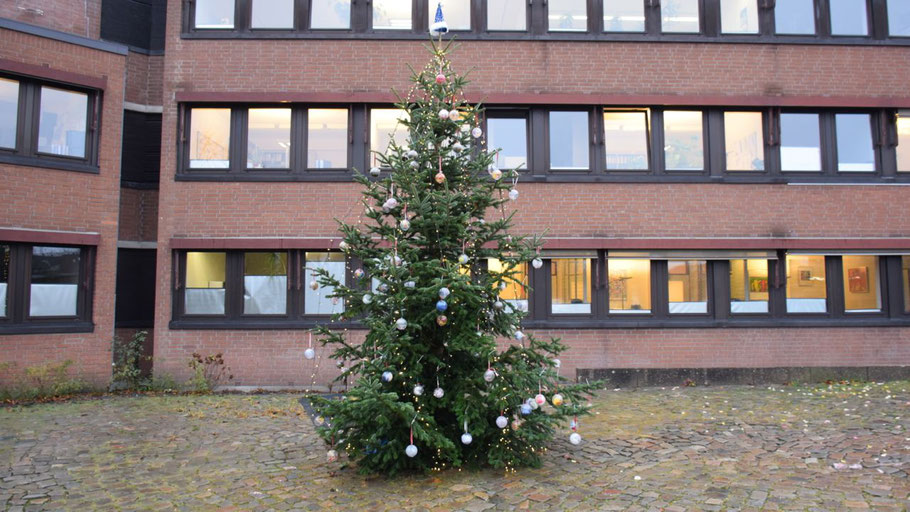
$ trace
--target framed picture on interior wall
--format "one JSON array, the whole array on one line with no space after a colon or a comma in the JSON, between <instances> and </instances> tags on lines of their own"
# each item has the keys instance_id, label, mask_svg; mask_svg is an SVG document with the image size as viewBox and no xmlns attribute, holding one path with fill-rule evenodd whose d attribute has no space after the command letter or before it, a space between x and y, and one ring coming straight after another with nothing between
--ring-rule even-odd
<instances>
[{"instance_id":1,"label":"framed picture on interior wall","mask_svg":"<svg viewBox=\"0 0 910 512\"><path fill-rule=\"evenodd\" d=\"M764 277L750 277L749 284L750 288L750 292L759 292L766 293L768 290L768 279Z\"/></svg>"},{"instance_id":2,"label":"framed picture on interior wall","mask_svg":"<svg viewBox=\"0 0 910 512\"><path fill-rule=\"evenodd\" d=\"M868 271L868 267L862 267L850 268L847 270L848 284L849 293L869 293Z\"/></svg>"},{"instance_id":3,"label":"framed picture on interior wall","mask_svg":"<svg viewBox=\"0 0 910 512\"><path fill-rule=\"evenodd\" d=\"M812 267L798 267L797 271L798 273L798 285L806 287L812 286Z\"/></svg>"}]
</instances>

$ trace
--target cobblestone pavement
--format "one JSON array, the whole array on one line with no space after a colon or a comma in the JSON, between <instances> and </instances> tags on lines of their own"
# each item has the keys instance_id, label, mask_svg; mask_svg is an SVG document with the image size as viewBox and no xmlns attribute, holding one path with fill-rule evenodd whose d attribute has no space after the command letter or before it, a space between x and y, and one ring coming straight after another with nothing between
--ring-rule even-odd
<instances>
[{"instance_id":1,"label":"cobblestone pavement","mask_svg":"<svg viewBox=\"0 0 910 512\"><path fill-rule=\"evenodd\" d=\"M0 409L0 509L11 510L467 510L472 511L518 509L543 510L906 510L910 504L910 434L906 433L910 416L910 382L822 387L720 387L604 391L594 400L599 415L581 420L582 445L571 446L564 431L549 449L544 467L507 474L501 471L454 471L389 480L359 476L354 470L325 462L325 446L318 440L295 395L122 397Z\"/></svg>"}]
</instances>

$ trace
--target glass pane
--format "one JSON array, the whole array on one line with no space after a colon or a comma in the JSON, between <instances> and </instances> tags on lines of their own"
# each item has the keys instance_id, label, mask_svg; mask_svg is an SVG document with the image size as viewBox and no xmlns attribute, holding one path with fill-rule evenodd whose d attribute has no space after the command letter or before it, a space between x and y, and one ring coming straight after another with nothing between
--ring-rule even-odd
<instances>
[{"instance_id":1,"label":"glass pane","mask_svg":"<svg viewBox=\"0 0 910 512\"><path fill-rule=\"evenodd\" d=\"M487 28L491 31L525 31L527 22L527 0L487 0Z\"/></svg>"},{"instance_id":2,"label":"glass pane","mask_svg":"<svg viewBox=\"0 0 910 512\"><path fill-rule=\"evenodd\" d=\"M10 247L7 245L0 245L0 317L4 317L7 316L7 300L9 276L10 256Z\"/></svg>"},{"instance_id":3,"label":"glass pane","mask_svg":"<svg viewBox=\"0 0 910 512\"><path fill-rule=\"evenodd\" d=\"M311 0L310 25L312 29L349 29L351 21L351 0Z\"/></svg>"},{"instance_id":4,"label":"glass pane","mask_svg":"<svg viewBox=\"0 0 910 512\"><path fill-rule=\"evenodd\" d=\"M645 170L649 168L648 149L648 139L647 112L604 112L606 163L607 169L616 170L632 169L637 170Z\"/></svg>"},{"instance_id":5,"label":"glass pane","mask_svg":"<svg viewBox=\"0 0 910 512\"><path fill-rule=\"evenodd\" d=\"M372 0L373 10L373 28L387 30L410 30L412 25L412 16L411 12L412 2L408 0Z\"/></svg>"},{"instance_id":6,"label":"glass pane","mask_svg":"<svg viewBox=\"0 0 910 512\"><path fill-rule=\"evenodd\" d=\"M724 112L726 163L727 170L742 170L759 171L764 170L764 147L762 117L761 112Z\"/></svg>"},{"instance_id":7,"label":"glass pane","mask_svg":"<svg viewBox=\"0 0 910 512\"><path fill-rule=\"evenodd\" d=\"M244 254L244 314L251 315L285 314L287 310L286 306L287 298L287 252L249 252Z\"/></svg>"},{"instance_id":8,"label":"glass pane","mask_svg":"<svg viewBox=\"0 0 910 512\"><path fill-rule=\"evenodd\" d=\"M721 25L723 33L740 34L757 34L759 29L757 0L721 0L720 6L721 10Z\"/></svg>"},{"instance_id":9,"label":"glass pane","mask_svg":"<svg viewBox=\"0 0 910 512\"><path fill-rule=\"evenodd\" d=\"M80 268L81 250L77 248L36 246L32 248L29 317L73 316L77 315L77 302Z\"/></svg>"},{"instance_id":10,"label":"glass pane","mask_svg":"<svg viewBox=\"0 0 910 512\"><path fill-rule=\"evenodd\" d=\"M334 168L339 169L348 167L348 109L308 109L307 151L308 155L307 168Z\"/></svg>"},{"instance_id":11,"label":"glass pane","mask_svg":"<svg viewBox=\"0 0 910 512\"><path fill-rule=\"evenodd\" d=\"M899 117L897 123L898 145L896 146L897 158L897 170L901 172L910 172L910 117Z\"/></svg>"},{"instance_id":12,"label":"glass pane","mask_svg":"<svg viewBox=\"0 0 910 512\"><path fill-rule=\"evenodd\" d=\"M826 313L826 282L825 257L813 255L788 255L786 259L787 275L787 313Z\"/></svg>"},{"instance_id":13,"label":"glass pane","mask_svg":"<svg viewBox=\"0 0 910 512\"><path fill-rule=\"evenodd\" d=\"M775 30L777 34L811 35L816 33L815 24L815 13L814 0L782 0L775 3Z\"/></svg>"},{"instance_id":14,"label":"glass pane","mask_svg":"<svg viewBox=\"0 0 910 512\"><path fill-rule=\"evenodd\" d=\"M43 86L41 90L38 150L38 152L84 158L85 154L87 121L88 94L64 90Z\"/></svg>"},{"instance_id":15,"label":"glass pane","mask_svg":"<svg viewBox=\"0 0 910 512\"><path fill-rule=\"evenodd\" d=\"M252 9L251 28L294 29L294 0L252 0Z\"/></svg>"},{"instance_id":16,"label":"glass pane","mask_svg":"<svg viewBox=\"0 0 910 512\"><path fill-rule=\"evenodd\" d=\"M624 0L604 0L603 13L604 11L604 30L608 32L644 32L645 26L644 1Z\"/></svg>"},{"instance_id":17,"label":"glass pane","mask_svg":"<svg viewBox=\"0 0 910 512\"><path fill-rule=\"evenodd\" d=\"M487 143L490 150L500 149L495 158L495 165L503 169L527 168L527 120L523 118L487 118Z\"/></svg>"},{"instance_id":18,"label":"glass pane","mask_svg":"<svg viewBox=\"0 0 910 512\"><path fill-rule=\"evenodd\" d=\"M905 313L910 313L910 256L902 256L902 278L903 286L904 308Z\"/></svg>"},{"instance_id":19,"label":"glass pane","mask_svg":"<svg viewBox=\"0 0 910 512\"><path fill-rule=\"evenodd\" d=\"M708 292L707 287L707 262L703 260L689 260L685 261L668 261L668 278L669 314L698 314L707 313Z\"/></svg>"},{"instance_id":20,"label":"glass pane","mask_svg":"<svg viewBox=\"0 0 910 512\"><path fill-rule=\"evenodd\" d=\"M845 255L842 257L845 311L850 312L881 312L881 295L879 279L879 256L849 256Z\"/></svg>"},{"instance_id":21,"label":"glass pane","mask_svg":"<svg viewBox=\"0 0 910 512\"><path fill-rule=\"evenodd\" d=\"M248 109L248 157L247 168L280 168L285 169L290 167L291 129L291 109Z\"/></svg>"},{"instance_id":22,"label":"glass pane","mask_svg":"<svg viewBox=\"0 0 910 512\"><path fill-rule=\"evenodd\" d=\"M376 153L391 153L390 143L393 139L399 146L406 148L409 136L407 128L399 122L407 119L407 112L397 109L371 109L370 114L370 132L371 156L371 166L380 166Z\"/></svg>"},{"instance_id":23,"label":"glass pane","mask_svg":"<svg viewBox=\"0 0 910 512\"><path fill-rule=\"evenodd\" d=\"M428 0L428 22L430 26L434 22L436 10L436 6L441 3L442 8L445 20L449 30L471 30L471 12L470 8L471 0Z\"/></svg>"},{"instance_id":24,"label":"glass pane","mask_svg":"<svg viewBox=\"0 0 910 512\"><path fill-rule=\"evenodd\" d=\"M688 33L698 33L700 29L699 11L698 0L664 0L661 4L661 28L663 32Z\"/></svg>"},{"instance_id":25,"label":"glass pane","mask_svg":"<svg viewBox=\"0 0 910 512\"><path fill-rule=\"evenodd\" d=\"M579 258L580 259L551 259L551 310L553 314L591 314L591 260Z\"/></svg>"},{"instance_id":26,"label":"glass pane","mask_svg":"<svg viewBox=\"0 0 910 512\"><path fill-rule=\"evenodd\" d=\"M836 125L838 164L838 171L875 171L875 161L872 140L870 114L836 114Z\"/></svg>"},{"instance_id":27,"label":"glass pane","mask_svg":"<svg viewBox=\"0 0 910 512\"><path fill-rule=\"evenodd\" d=\"M910 3L906 0L888 0L887 5L889 28L889 35L894 36L910 36Z\"/></svg>"},{"instance_id":28,"label":"glass pane","mask_svg":"<svg viewBox=\"0 0 910 512\"><path fill-rule=\"evenodd\" d=\"M229 29L234 27L234 0L196 0L195 13L195 28L210 28Z\"/></svg>"},{"instance_id":29,"label":"glass pane","mask_svg":"<svg viewBox=\"0 0 910 512\"><path fill-rule=\"evenodd\" d=\"M819 119L818 114L780 114L780 143L781 169L785 171L821 171L821 161Z\"/></svg>"},{"instance_id":30,"label":"glass pane","mask_svg":"<svg viewBox=\"0 0 910 512\"><path fill-rule=\"evenodd\" d=\"M313 269L325 269L331 275L340 282L345 283L345 257L343 253L333 252L307 252L305 256L305 280L306 284L304 296L305 314L312 315L326 315L344 312L344 304L342 300L328 297L334 292L334 287L324 287L320 286L313 290L310 283L318 278Z\"/></svg>"},{"instance_id":31,"label":"glass pane","mask_svg":"<svg viewBox=\"0 0 910 512\"><path fill-rule=\"evenodd\" d=\"M0 147L9 148L15 148L16 142L18 115L19 81L0 78Z\"/></svg>"},{"instance_id":32,"label":"glass pane","mask_svg":"<svg viewBox=\"0 0 910 512\"><path fill-rule=\"evenodd\" d=\"M589 129L587 112L562 112L552 111L549 116L550 123L549 127L550 157L550 169L589 169Z\"/></svg>"},{"instance_id":33,"label":"glass pane","mask_svg":"<svg viewBox=\"0 0 910 512\"><path fill-rule=\"evenodd\" d=\"M186 259L185 311L186 315L224 315L225 309L226 252L187 252Z\"/></svg>"},{"instance_id":34,"label":"glass pane","mask_svg":"<svg viewBox=\"0 0 910 512\"><path fill-rule=\"evenodd\" d=\"M550 2L548 5L548 27L550 31L587 31L587 0L561 0L557 2Z\"/></svg>"},{"instance_id":35,"label":"glass pane","mask_svg":"<svg viewBox=\"0 0 910 512\"><path fill-rule=\"evenodd\" d=\"M515 310L522 311L528 311L528 299L526 286L528 281L526 264L521 264L512 270L512 279L521 283L520 285L512 280L506 280L506 288L499 291L499 298L512 305ZM489 259L487 263L488 270L492 273L500 273L511 269L504 269L500 260L496 259Z\"/></svg>"},{"instance_id":36,"label":"glass pane","mask_svg":"<svg viewBox=\"0 0 910 512\"><path fill-rule=\"evenodd\" d=\"M609 313L651 313L651 285L650 260L620 259L607 259L609 286Z\"/></svg>"},{"instance_id":37,"label":"glass pane","mask_svg":"<svg viewBox=\"0 0 910 512\"><path fill-rule=\"evenodd\" d=\"M191 110L190 129L190 153L189 160L191 168L229 168L230 127L231 115L231 110L227 108L197 108Z\"/></svg>"},{"instance_id":38,"label":"glass pane","mask_svg":"<svg viewBox=\"0 0 910 512\"><path fill-rule=\"evenodd\" d=\"M831 23L831 31L832 35L857 35L862 36L867 35L868 31L867 12L867 0L829 0L830 5Z\"/></svg>"},{"instance_id":39,"label":"glass pane","mask_svg":"<svg viewBox=\"0 0 910 512\"><path fill-rule=\"evenodd\" d=\"M768 261L760 259L749 259L747 260L730 260L730 269L731 313L768 313L769 290L768 271Z\"/></svg>"},{"instance_id":40,"label":"glass pane","mask_svg":"<svg viewBox=\"0 0 910 512\"><path fill-rule=\"evenodd\" d=\"M702 125L702 112L682 111L664 111L665 164L667 170L704 170L703 134Z\"/></svg>"}]
</instances>

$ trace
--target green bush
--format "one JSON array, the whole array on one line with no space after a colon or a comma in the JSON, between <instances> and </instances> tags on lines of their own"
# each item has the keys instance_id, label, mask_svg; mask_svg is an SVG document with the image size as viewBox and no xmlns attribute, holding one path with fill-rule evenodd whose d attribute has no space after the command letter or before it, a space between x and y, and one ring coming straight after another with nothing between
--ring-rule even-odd
<instances>
[{"instance_id":1,"label":"green bush","mask_svg":"<svg viewBox=\"0 0 910 512\"><path fill-rule=\"evenodd\" d=\"M113 341L114 365L112 380L112 388L117 389L141 390L149 379L144 378L140 365L144 361L151 359L143 353L143 347L148 335L148 331L138 331L129 340L125 341L116 336Z\"/></svg>"},{"instance_id":2,"label":"green bush","mask_svg":"<svg viewBox=\"0 0 910 512\"><path fill-rule=\"evenodd\" d=\"M26 367L20 376L8 387L0 390L0 400L37 400L70 395L86 391L90 388L87 383L80 379L69 375L69 369L73 363L72 359L57 363L46 363L41 365ZM1 370L8 371L16 364L6 362Z\"/></svg>"},{"instance_id":3,"label":"green bush","mask_svg":"<svg viewBox=\"0 0 910 512\"><path fill-rule=\"evenodd\" d=\"M193 370L193 375L187 383L187 387L191 390L199 392L211 392L223 379L232 380L233 376L230 372L230 368L226 365L222 354L218 353L213 355L203 356L198 353L193 353L191 358L188 362L188 366Z\"/></svg>"}]
</instances>

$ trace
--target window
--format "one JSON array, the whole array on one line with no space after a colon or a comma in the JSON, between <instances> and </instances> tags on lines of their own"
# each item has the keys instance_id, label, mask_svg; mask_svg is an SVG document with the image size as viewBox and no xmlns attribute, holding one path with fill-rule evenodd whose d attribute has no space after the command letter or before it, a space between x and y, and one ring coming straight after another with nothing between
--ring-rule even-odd
<instances>
[{"instance_id":1,"label":"window","mask_svg":"<svg viewBox=\"0 0 910 512\"><path fill-rule=\"evenodd\" d=\"M320 169L327 168L339 169L348 167L348 109L308 109L307 147L307 167Z\"/></svg>"},{"instance_id":2,"label":"window","mask_svg":"<svg viewBox=\"0 0 910 512\"><path fill-rule=\"evenodd\" d=\"M731 301L730 308L732 314L769 313L769 283L768 260L760 259L738 259L730 261L730 297Z\"/></svg>"},{"instance_id":3,"label":"window","mask_svg":"<svg viewBox=\"0 0 910 512\"><path fill-rule=\"evenodd\" d=\"M827 309L827 295L825 257L818 255L787 255L786 262L787 275L786 296L786 312L791 313L825 313Z\"/></svg>"},{"instance_id":4,"label":"window","mask_svg":"<svg viewBox=\"0 0 910 512\"><path fill-rule=\"evenodd\" d=\"M843 35L864 36L868 35L867 7L867 0L829 0L831 31L831 35Z\"/></svg>"},{"instance_id":5,"label":"window","mask_svg":"<svg viewBox=\"0 0 910 512\"><path fill-rule=\"evenodd\" d=\"M253 108L248 110L247 159L247 167L252 169L267 168L274 168L287 169L291 167L290 157L291 149L291 109L287 108L272 109L268 108Z\"/></svg>"},{"instance_id":6,"label":"window","mask_svg":"<svg viewBox=\"0 0 910 512\"><path fill-rule=\"evenodd\" d=\"M591 260L586 258L551 259L551 313L556 314L591 314Z\"/></svg>"},{"instance_id":7,"label":"window","mask_svg":"<svg viewBox=\"0 0 910 512\"><path fill-rule=\"evenodd\" d=\"M527 27L527 0L487 0L487 29L490 31L525 31Z\"/></svg>"},{"instance_id":8,"label":"window","mask_svg":"<svg viewBox=\"0 0 910 512\"><path fill-rule=\"evenodd\" d=\"M549 133L550 169L584 170L588 169L590 164L589 157L589 125L587 112L575 112L551 111L549 115Z\"/></svg>"},{"instance_id":9,"label":"window","mask_svg":"<svg viewBox=\"0 0 910 512\"><path fill-rule=\"evenodd\" d=\"M428 15L429 17L428 22L430 26L434 21L436 10L436 4L441 3L445 19L449 30L454 31L464 31L471 30L471 0L444 0L440 2L432 0L428 0Z\"/></svg>"},{"instance_id":10,"label":"window","mask_svg":"<svg viewBox=\"0 0 910 512\"><path fill-rule=\"evenodd\" d=\"M818 114L802 113L781 113L780 118L780 145L781 171L822 171L819 119Z\"/></svg>"},{"instance_id":11,"label":"window","mask_svg":"<svg viewBox=\"0 0 910 512\"><path fill-rule=\"evenodd\" d=\"M726 155L726 169L733 171L761 171L765 170L764 157L764 146L762 116L761 112L724 112L725 145Z\"/></svg>"},{"instance_id":12,"label":"window","mask_svg":"<svg viewBox=\"0 0 910 512\"><path fill-rule=\"evenodd\" d=\"M516 169L520 168L527 169L528 165L527 118L487 117L487 147L491 150L500 149L495 157L494 164L498 167L504 169Z\"/></svg>"},{"instance_id":13,"label":"window","mask_svg":"<svg viewBox=\"0 0 910 512\"><path fill-rule=\"evenodd\" d=\"M234 0L196 0L195 5L195 20L194 24L195 28L208 29L229 29L234 28L234 13L235 9Z\"/></svg>"},{"instance_id":14,"label":"window","mask_svg":"<svg viewBox=\"0 0 910 512\"><path fill-rule=\"evenodd\" d=\"M252 0L251 24L251 28L256 29L294 29L294 0Z\"/></svg>"},{"instance_id":15,"label":"window","mask_svg":"<svg viewBox=\"0 0 910 512\"><path fill-rule=\"evenodd\" d=\"M7 309L10 262L10 246L6 244L0 244L0 318L8 316Z\"/></svg>"},{"instance_id":16,"label":"window","mask_svg":"<svg viewBox=\"0 0 910 512\"><path fill-rule=\"evenodd\" d=\"M609 287L609 313L614 314L651 314L651 261L646 259L617 259L611 258L607 260Z\"/></svg>"},{"instance_id":17,"label":"window","mask_svg":"<svg viewBox=\"0 0 910 512\"><path fill-rule=\"evenodd\" d=\"M71 317L77 315L78 291L81 263L81 251L77 248L64 247L32 246L29 317Z\"/></svg>"},{"instance_id":18,"label":"window","mask_svg":"<svg viewBox=\"0 0 910 512\"><path fill-rule=\"evenodd\" d=\"M875 160L872 139L870 114L835 114L837 151L838 171L875 171Z\"/></svg>"},{"instance_id":19,"label":"window","mask_svg":"<svg viewBox=\"0 0 910 512\"><path fill-rule=\"evenodd\" d=\"M897 170L900 172L910 172L910 117L902 116L897 118L897 127L898 145L896 146L897 160Z\"/></svg>"},{"instance_id":20,"label":"window","mask_svg":"<svg viewBox=\"0 0 910 512\"><path fill-rule=\"evenodd\" d=\"M611 170L645 170L649 168L648 131L648 113L644 111L605 111L604 116L604 124L605 132L604 143L606 151L606 169Z\"/></svg>"},{"instance_id":21,"label":"window","mask_svg":"<svg viewBox=\"0 0 910 512\"><path fill-rule=\"evenodd\" d=\"M408 0L372 0L372 26L374 29L387 30L410 30L412 27L412 16L411 12L412 2Z\"/></svg>"},{"instance_id":22,"label":"window","mask_svg":"<svg viewBox=\"0 0 910 512\"><path fill-rule=\"evenodd\" d=\"M904 312L910 314L910 256L902 256L902 273Z\"/></svg>"},{"instance_id":23,"label":"window","mask_svg":"<svg viewBox=\"0 0 910 512\"><path fill-rule=\"evenodd\" d=\"M288 277L288 256L286 252L246 252L244 256L244 279L243 311L244 315L283 315L287 313Z\"/></svg>"},{"instance_id":24,"label":"window","mask_svg":"<svg viewBox=\"0 0 910 512\"><path fill-rule=\"evenodd\" d=\"M351 26L351 0L311 0L310 13L310 27L313 29L349 29Z\"/></svg>"},{"instance_id":25,"label":"window","mask_svg":"<svg viewBox=\"0 0 910 512\"><path fill-rule=\"evenodd\" d=\"M703 122L703 113L698 111L665 111L663 116L664 126L664 142L665 164L667 170L699 171L704 169Z\"/></svg>"},{"instance_id":26,"label":"window","mask_svg":"<svg viewBox=\"0 0 910 512\"><path fill-rule=\"evenodd\" d=\"M603 10L604 14L604 31L609 32L645 32L645 18L644 1L616 0L604 0Z\"/></svg>"},{"instance_id":27,"label":"window","mask_svg":"<svg viewBox=\"0 0 910 512\"><path fill-rule=\"evenodd\" d=\"M314 290L312 286L313 281L319 281L315 269L323 269L340 282L345 282L345 258L343 253L319 252L306 252L305 257L306 267L305 280L308 284L305 289L304 302L305 308L304 313L308 315L327 315L344 312L344 304L338 299L330 297L334 292L334 287L319 287Z\"/></svg>"},{"instance_id":28,"label":"window","mask_svg":"<svg viewBox=\"0 0 910 512\"><path fill-rule=\"evenodd\" d=\"M19 82L14 80L0 78L0 148L15 148L18 122L19 98Z\"/></svg>"},{"instance_id":29,"label":"window","mask_svg":"<svg viewBox=\"0 0 910 512\"><path fill-rule=\"evenodd\" d=\"M661 4L661 30L666 33L696 33L700 32L699 0L664 0Z\"/></svg>"},{"instance_id":30,"label":"window","mask_svg":"<svg viewBox=\"0 0 910 512\"><path fill-rule=\"evenodd\" d=\"M186 257L185 310L186 315L225 315L226 273L226 252L187 252Z\"/></svg>"},{"instance_id":31,"label":"window","mask_svg":"<svg viewBox=\"0 0 910 512\"><path fill-rule=\"evenodd\" d=\"M230 161L229 157L230 143L231 110L227 108L195 108L191 110L190 121L189 146L189 168L215 168L226 169L230 167Z\"/></svg>"},{"instance_id":32,"label":"window","mask_svg":"<svg viewBox=\"0 0 910 512\"><path fill-rule=\"evenodd\" d=\"M720 0L721 24L721 32L727 34L755 34L759 33L758 10L757 0Z\"/></svg>"},{"instance_id":33,"label":"window","mask_svg":"<svg viewBox=\"0 0 910 512\"><path fill-rule=\"evenodd\" d=\"M890 36L910 36L910 3L905 0L887 0L888 31Z\"/></svg>"},{"instance_id":34,"label":"window","mask_svg":"<svg viewBox=\"0 0 910 512\"><path fill-rule=\"evenodd\" d=\"M86 157L86 131L88 111L88 95L84 93L43 86L41 90L38 147L39 152L48 154L81 158Z\"/></svg>"},{"instance_id":35,"label":"window","mask_svg":"<svg viewBox=\"0 0 910 512\"><path fill-rule=\"evenodd\" d=\"M784 0L775 3L775 25L777 34L792 35L812 35L816 33L815 22L815 9L814 0Z\"/></svg>"},{"instance_id":36,"label":"window","mask_svg":"<svg viewBox=\"0 0 910 512\"><path fill-rule=\"evenodd\" d=\"M702 314L708 312L708 291L707 262L703 260L671 260L667 262L668 280L669 314Z\"/></svg>"},{"instance_id":37,"label":"window","mask_svg":"<svg viewBox=\"0 0 910 512\"><path fill-rule=\"evenodd\" d=\"M881 312L881 294L879 278L879 257L865 255L861 256L846 255L842 256L845 311L849 313Z\"/></svg>"},{"instance_id":38,"label":"window","mask_svg":"<svg viewBox=\"0 0 910 512\"><path fill-rule=\"evenodd\" d=\"M521 264L516 267L505 267L499 259L489 259L487 262L487 268L490 273L497 274L507 274L511 273L511 277L505 276L503 278L504 288L500 288L499 294L499 298L505 301L512 306L514 310L528 312L528 294L527 289L528 277L526 264Z\"/></svg>"},{"instance_id":39,"label":"window","mask_svg":"<svg viewBox=\"0 0 910 512\"><path fill-rule=\"evenodd\" d=\"M552 2L548 4L548 27L549 31L587 31L587 0L561 0L558 2Z\"/></svg>"},{"instance_id":40,"label":"window","mask_svg":"<svg viewBox=\"0 0 910 512\"><path fill-rule=\"evenodd\" d=\"M372 155L371 166L379 166L380 162L377 154L390 154L392 149L391 142L403 148L407 148L408 130L401 122L407 119L407 112L397 109L371 109L370 114L370 147Z\"/></svg>"}]
</instances>

